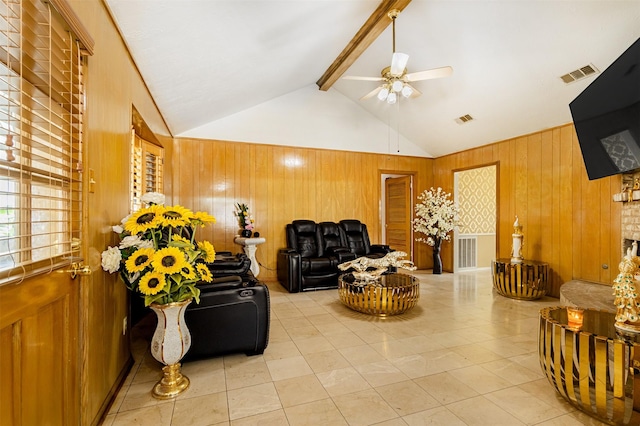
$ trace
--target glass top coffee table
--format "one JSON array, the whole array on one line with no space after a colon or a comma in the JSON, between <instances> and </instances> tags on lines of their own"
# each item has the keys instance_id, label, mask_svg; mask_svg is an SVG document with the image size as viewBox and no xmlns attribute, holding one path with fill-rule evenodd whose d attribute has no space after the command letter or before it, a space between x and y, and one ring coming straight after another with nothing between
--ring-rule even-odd
<instances>
[{"instance_id":1,"label":"glass top coffee table","mask_svg":"<svg viewBox=\"0 0 640 426\"><path fill-rule=\"evenodd\" d=\"M414 307L419 299L419 280L411 275L396 273L387 274L374 281L365 281L357 280L351 273L340 275L338 282L338 289L340 300L351 309L367 314L383 316L400 314Z\"/></svg>"}]
</instances>

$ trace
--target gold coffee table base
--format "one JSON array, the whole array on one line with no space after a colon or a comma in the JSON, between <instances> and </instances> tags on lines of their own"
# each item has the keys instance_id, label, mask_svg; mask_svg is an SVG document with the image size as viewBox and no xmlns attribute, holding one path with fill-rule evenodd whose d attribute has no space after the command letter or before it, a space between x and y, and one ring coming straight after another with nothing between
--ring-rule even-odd
<instances>
[{"instance_id":1,"label":"gold coffee table base","mask_svg":"<svg viewBox=\"0 0 640 426\"><path fill-rule=\"evenodd\" d=\"M582 325L577 327L570 326L566 307L542 308L539 319L539 354L541 368L556 391L571 404L586 413L610 425L640 425L640 419L640 381L638 369L640 365L640 345L632 338L621 336L614 328L615 314L591 309L583 309Z\"/></svg>"},{"instance_id":2,"label":"gold coffee table base","mask_svg":"<svg viewBox=\"0 0 640 426\"><path fill-rule=\"evenodd\" d=\"M511 298L525 300L533 300L538 299L546 295L548 290L548 266L546 263L524 260L520 263L511 263L511 259L498 259L491 262L492 266L493 284L494 288L500 295Z\"/></svg>"},{"instance_id":3,"label":"gold coffee table base","mask_svg":"<svg viewBox=\"0 0 640 426\"><path fill-rule=\"evenodd\" d=\"M384 316L401 314L414 307L419 299L419 280L411 275L393 273L381 276L379 280L372 282L365 282L356 280L351 273L339 276L339 286L338 290L340 299L345 305L356 311L372 315Z\"/></svg>"}]
</instances>

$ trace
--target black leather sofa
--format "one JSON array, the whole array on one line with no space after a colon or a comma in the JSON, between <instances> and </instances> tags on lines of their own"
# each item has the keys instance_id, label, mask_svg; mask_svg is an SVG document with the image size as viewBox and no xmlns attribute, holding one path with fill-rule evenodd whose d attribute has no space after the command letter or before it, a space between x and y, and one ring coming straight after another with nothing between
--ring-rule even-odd
<instances>
[{"instance_id":1,"label":"black leather sofa","mask_svg":"<svg viewBox=\"0 0 640 426\"><path fill-rule=\"evenodd\" d=\"M338 269L339 264L362 256L381 257L392 250L387 245L371 245L365 225L356 220L344 220L337 224L333 222L325 222L317 223L311 220L296 220L286 226L287 247L279 250L277 261L277 273L279 282L291 293L312 290L338 288L338 276L344 272Z\"/></svg>"}]
</instances>

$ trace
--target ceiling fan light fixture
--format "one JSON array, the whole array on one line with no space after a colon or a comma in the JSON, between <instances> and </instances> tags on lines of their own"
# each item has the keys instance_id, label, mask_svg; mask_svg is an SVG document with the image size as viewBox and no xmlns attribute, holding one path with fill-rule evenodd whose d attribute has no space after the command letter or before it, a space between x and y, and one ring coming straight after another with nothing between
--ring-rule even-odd
<instances>
[{"instance_id":1,"label":"ceiling fan light fixture","mask_svg":"<svg viewBox=\"0 0 640 426\"><path fill-rule=\"evenodd\" d=\"M401 91L401 93L405 98L409 98L413 93L413 90L410 86L406 85L405 84Z\"/></svg>"},{"instance_id":2,"label":"ceiling fan light fixture","mask_svg":"<svg viewBox=\"0 0 640 426\"><path fill-rule=\"evenodd\" d=\"M389 94L389 90L387 87L383 87L382 90L379 91L377 96L379 100L384 101L382 100L386 100Z\"/></svg>"},{"instance_id":3,"label":"ceiling fan light fixture","mask_svg":"<svg viewBox=\"0 0 640 426\"><path fill-rule=\"evenodd\" d=\"M393 92L401 92L403 88L403 82L399 80L395 80L392 84L392 88Z\"/></svg>"},{"instance_id":4,"label":"ceiling fan light fixture","mask_svg":"<svg viewBox=\"0 0 640 426\"><path fill-rule=\"evenodd\" d=\"M390 92L387 98L387 103L390 104L395 104L397 100L397 96L395 92Z\"/></svg>"}]
</instances>

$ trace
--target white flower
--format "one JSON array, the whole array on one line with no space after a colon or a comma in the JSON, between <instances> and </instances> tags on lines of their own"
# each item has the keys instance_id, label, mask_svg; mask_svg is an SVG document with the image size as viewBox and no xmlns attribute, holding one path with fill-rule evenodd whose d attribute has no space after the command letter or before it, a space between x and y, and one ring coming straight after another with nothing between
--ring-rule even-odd
<instances>
[{"instance_id":1,"label":"white flower","mask_svg":"<svg viewBox=\"0 0 640 426\"><path fill-rule=\"evenodd\" d=\"M132 236L130 235L123 238L120 243L119 248L122 249L130 247L141 247L141 246L144 242L148 242L150 240L142 240L138 235L134 235Z\"/></svg>"},{"instance_id":2,"label":"white flower","mask_svg":"<svg viewBox=\"0 0 640 426\"><path fill-rule=\"evenodd\" d=\"M102 268L106 271L110 273L116 272L119 270L122 257L120 250L116 247L110 247L101 254L102 264Z\"/></svg>"},{"instance_id":3,"label":"white flower","mask_svg":"<svg viewBox=\"0 0 640 426\"><path fill-rule=\"evenodd\" d=\"M147 192L141 197L141 201L147 205L155 204L158 205L164 205L165 201L165 197L162 193L154 192Z\"/></svg>"},{"instance_id":4,"label":"white flower","mask_svg":"<svg viewBox=\"0 0 640 426\"><path fill-rule=\"evenodd\" d=\"M435 239L450 240L450 233L454 228L458 221L458 209L449 198L452 194L444 192L440 186L437 190L432 187L431 189L422 193L418 198L421 202L416 204L415 209L416 213L416 217L413 222L414 227L414 231L424 234L426 238L418 238L415 240L427 243L432 246L435 244Z\"/></svg>"},{"instance_id":5,"label":"white flower","mask_svg":"<svg viewBox=\"0 0 640 426\"><path fill-rule=\"evenodd\" d=\"M118 234L122 234L120 233L124 232L124 228L123 227L119 225L114 225L116 226L112 226L113 233L114 232Z\"/></svg>"}]
</instances>

